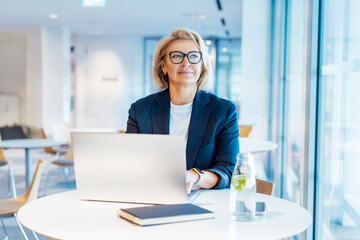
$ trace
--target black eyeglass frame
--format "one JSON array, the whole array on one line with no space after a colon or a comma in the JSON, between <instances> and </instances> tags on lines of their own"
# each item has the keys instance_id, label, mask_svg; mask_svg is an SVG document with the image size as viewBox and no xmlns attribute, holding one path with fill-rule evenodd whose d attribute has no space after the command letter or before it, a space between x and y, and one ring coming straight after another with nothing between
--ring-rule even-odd
<instances>
[{"instance_id":1,"label":"black eyeglass frame","mask_svg":"<svg viewBox=\"0 0 360 240\"><path fill-rule=\"evenodd\" d=\"M201 62L202 58L202 52L198 51L191 51L186 54L180 51L173 51L168 53L169 55L170 61L174 64L181 64L183 61L185 56L187 57L188 61L192 64L197 64ZM180 62L179 63L175 63L172 61L171 54L174 53L178 53L182 54L182 58ZM192 53L199 53L200 55L199 61L194 63L195 62L192 62L189 58L189 54L191 54Z\"/></svg>"}]
</instances>

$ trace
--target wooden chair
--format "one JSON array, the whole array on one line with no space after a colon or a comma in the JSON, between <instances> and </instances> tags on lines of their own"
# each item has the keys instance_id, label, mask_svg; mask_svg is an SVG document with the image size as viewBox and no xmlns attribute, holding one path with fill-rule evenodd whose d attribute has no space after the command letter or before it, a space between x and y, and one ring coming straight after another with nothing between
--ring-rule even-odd
<instances>
[{"instance_id":1,"label":"wooden chair","mask_svg":"<svg viewBox=\"0 0 360 240\"><path fill-rule=\"evenodd\" d=\"M67 147L66 143L65 145L61 145L60 150L57 150L51 147L45 147L43 148L45 153L47 153L53 155L55 158L60 156L61 155L66 154L67 151L61 148ZM43 128L40 129L41 137L43 139L47 139L47 137Z\"/></svg>"},{"instance_id":2,"label":"wooden chair","mask_svg":"<svg viewBox=\"0 0 360 240\"><path fill-rule=\"evenodd\" d=\"M256 192L259 193L268 195L272 195L273 194L274 184L274 183L258 179L256 179Z\"/></svg>"},{"instance_id":3,"label":"wooden chair","mask_svg":"<svg viewBox=\"0 0 360 240\"><path fill-rule=\"evenodd\" d=\"M16 198L17 196L15 182L14 174L13 169L9 160L5 157L4 152L2 148L0 148L0 168L7 166L8 168L8 193L10 197L12 194L12 197ZM12 193L11 195L10 190L11 188Z\"/></svg>"},{"instance_id":4,"label":"wooden chair","mask_svg":"<svg viewBox=\"0 0 360 240\"><path fill-rule=\"evenodd\" d=\"M249 137L250 134L252 130L252 126L245 126L239 125L239 133L240 137Z\"/></svg>"},{"instance_id":5,"label":"wooden chair","mask_svg":"<svg viewBox=\"0 0 360 240\"><path fill-rule=\"evenodd\" d=\"M32 181L29 187L24 194L16 198L12 198L1 200L0 201L0 217L4 231L6 235L6 240L8 236L3 219L3 218L8 217L15 217L15 219L21 231L25 238L25 239L29 239L25 233L23 228L19 222L17 217L17 213L20 208L27 203L36 199L38 195L38 191L44 162L43 160L39 159L36 168ZM38 239L35 233L33 232L32 232L35 238Z\"/></svg>"}]
</instances>

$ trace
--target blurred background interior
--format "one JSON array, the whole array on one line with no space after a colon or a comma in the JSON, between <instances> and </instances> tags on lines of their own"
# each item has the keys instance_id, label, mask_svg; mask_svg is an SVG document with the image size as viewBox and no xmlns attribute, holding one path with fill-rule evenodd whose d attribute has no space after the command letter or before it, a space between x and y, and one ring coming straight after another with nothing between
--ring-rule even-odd
<instances>
[{"instance_id":1,"label":"blurred background interior","mask_svg":"<svg viewBox=\"0 0 360 240\"><path fill-rule=\"evenodd\" d=\"M35 138L46 137L65 144L69 142L69 132L78 130L101 131L118 131L126 129L127 113L131 103L140 98L157 91L151 76L152 57L156 43L162 37L181 27L193 29L202 35L206 42L215 71L216 84L213 92L219 96L233 101L237 107L240 127L251 127L247 137L271 141L278 144L277 150L254 154L258 178L276 183L274 195L294 202L307 208L314 217L312 227L293 239L360 239L360 174L360 95L356 93L360 86L360 1L354 0L171 0L138 0L134 1L116 0L39 0L35 1L19 0L8 1L0 0L0 126L3 139L24 137ZM40 186L39 197L76 188L72 166L51 165L53 160L66 159L65 154L50 153L38 148L34 153L34 164L40 156L47 162ZM24 150L3 149L5 157L11 162L18 196L25 191ZM11 183L10 172L5 165L0 167L0 198L7 198Z\"/></svg>"}]
</instances>

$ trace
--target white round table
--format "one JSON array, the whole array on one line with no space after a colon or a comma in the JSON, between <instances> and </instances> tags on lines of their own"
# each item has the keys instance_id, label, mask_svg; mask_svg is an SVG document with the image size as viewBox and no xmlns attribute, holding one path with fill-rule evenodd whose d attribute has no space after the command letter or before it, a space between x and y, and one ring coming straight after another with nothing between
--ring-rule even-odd
<instances>
[{"instance_id":1,"label":"white round table","mask_svg":"<svg viewBox=\"0 0 360 240\"><path fill-rule=\"evenodd\" d=\"M254 138L249 138L239 137L240 153L255 153L269 151L276 149L278 146L276 143L268 141L256 139Z\"/></svg>"},{"instance_id":2,"label":"white round table","mask_svg":"<svg viewBox=\"0 0 360 240\"><path fill-rule=\"evenodd\" d=\"M118 131L116 128L88 128L82 127L84 128L69 128L68 131L69 133L76 132L98 132L103 133L105 132L114 133Z\"/></svg>"},{"instance_id":3,"label":"white round table","mask_svg":"<svg viewBox=\"0 0 360 240\"><path fill-rule=\"evenodd\" d=\"M15 139L11 140L6 140L0 141L0 148L4 148L25 149L26 171L26 188L28 188L31 182L33 173L32 170L32 149L35 148L41 148L48 147L59 146L62 144L61 143L46 139Z\"/></svg>"},{"instance_id":4,"label":"white round table","mask_svg":"<svg viewBox=\"0 0 360 240\"><path fill-rule=\"evenodd\" d=\"M230 220L229 207L230 189L222 190L202 190L194 204L215 212L215 218L211 219L142 227L134 225L118 217L117 213L118 209L139 206L143 206L139 204L108 202L84 201L78 200L76 191L72 191L43 197L27 204L18 211L18 219L25 227L45 236L58 239L151 239L181 240L188 239L227 240L243 239L250 240L257 239L261 240L286 238L302 232L310 226L312 219L308 211L300 206L288 201L274 197L260 194L256 194L257 201L264 201L268 210L265 218L250 222L239 222Z\"/></svg>"}]
</instances>

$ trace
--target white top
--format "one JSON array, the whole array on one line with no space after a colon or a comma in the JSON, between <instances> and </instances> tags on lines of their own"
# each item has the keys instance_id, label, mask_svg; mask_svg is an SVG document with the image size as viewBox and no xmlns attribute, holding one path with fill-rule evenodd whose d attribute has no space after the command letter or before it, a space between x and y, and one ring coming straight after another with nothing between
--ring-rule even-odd
<instances>
[{"instance_id":1,"label":"white top","mask_svg":"<svg viewBox=\"0 0 360 240\"><path fill-rule=\"evenodd\" d=\"M65 192L40 198L23 206L18 213L18 219L24 226L42 235L57 239L153 239L166 240L170 239L179 240L189 239L226 240L244 239L251 240L283 239L297 234L305 230L310 226L312 219L308 211L300 206L288 201L274 197L256 193L256 200L266 202L267 213L265 218L250 222L240 222L231 220L229 210L230 189L222 190L201 190L199 195L194 204L214 212L216 218L205 220L193 221L144 227L134 225L120 218L116 214L119 208L129 208L143 205L137 204L109 202L83 201L78 200L76 191Z\"/></svg>"},{"instance_id":2,"label":"white top","mask_svg":"<svg viewBox=\"0 0 360 240\"><path fill-rule=\"evenodd\" d=\"M179 135L184 137L185 138L185 142L187 142L188 137L188 133L191 115L192 110L193 102L183 105L174 105L171 101L170 112L170 120L169 129L170 127L169 134L172 135Z\"/></svg>"}]
</instances>

